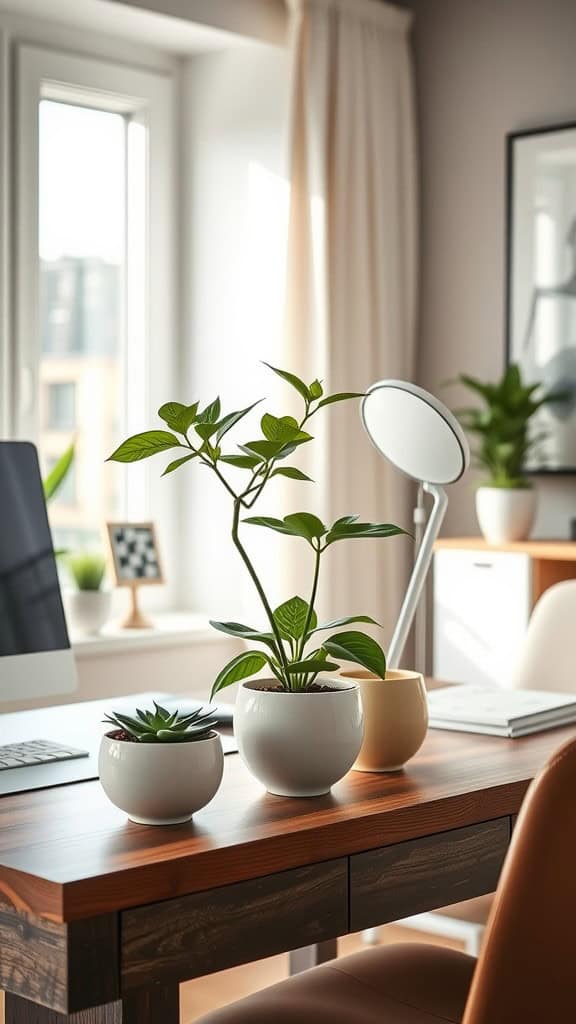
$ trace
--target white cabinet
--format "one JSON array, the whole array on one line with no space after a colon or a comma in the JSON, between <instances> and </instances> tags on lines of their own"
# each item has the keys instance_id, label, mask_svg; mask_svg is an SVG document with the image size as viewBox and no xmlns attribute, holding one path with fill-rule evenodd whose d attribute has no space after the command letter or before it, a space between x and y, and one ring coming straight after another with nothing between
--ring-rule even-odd
<instances>
[{"instance_id":1,"label":"white cabinet","mask_svg":"<svg viewBox=\"0 0 576 1024\"><path fill-rule=\"evenodd\" d=\"M436 551L434 562L434 581L433 674L437 679L478 684L509 685L512 673L527 627L532 605L532 559L528 553L479 549L441 549Z\"/></svg>"}]
</instances>

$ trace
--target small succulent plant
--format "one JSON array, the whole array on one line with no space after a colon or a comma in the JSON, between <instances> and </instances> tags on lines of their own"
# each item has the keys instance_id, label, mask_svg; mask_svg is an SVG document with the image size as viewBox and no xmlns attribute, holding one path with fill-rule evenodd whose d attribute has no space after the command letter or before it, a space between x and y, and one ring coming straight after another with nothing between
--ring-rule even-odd
<instances>
[{"instance_id":1,"label":"small succulent plant","mask_svg":"<svg viewBox=\"0 0 576 1024\"><path fill-rule=\"evenodd\" d=\"M121 733L121 738L133 742L154 743L192 742L208 738L216 723L212 717L213 711L200 708L188 715L180 716L178 711L171 712L154 702L154 711L137 709L135 717L115 712L105 716L104 721L116 727Z\"/></svg>"}]
</instances>

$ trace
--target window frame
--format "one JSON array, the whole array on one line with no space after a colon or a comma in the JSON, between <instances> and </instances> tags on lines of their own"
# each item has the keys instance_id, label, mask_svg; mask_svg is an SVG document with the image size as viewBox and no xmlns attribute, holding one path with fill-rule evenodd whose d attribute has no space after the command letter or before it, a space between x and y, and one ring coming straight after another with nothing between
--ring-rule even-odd
<instances>
[{"instance_id":1,"label":"window frame","mask_svg":"<svg viewBox=\"0 0 576 1024\"><path fill-rule=\"evenodd\" d=\"M135 429L146 429L153 421L153 412L172 395L178 373L177 318L176 236L176 146L174 80L172 74L141 69L93 57L60 51L37 45L17 44L15 56L15 119L10 136L14 142L14 183L12 263L13 341L8 354L12 400L8 415L9 434L36 440L39 435L39 366L41 355L39 321L40 273L39 244L39 103L49 82L50 98L60 93L63 100L89 106L130 115L133 120L144 122L147 128L147 222L146 303L144 397L145 421L135 425ZM179 588L175 530L178 518L176 490L161 485L159 473L146 466L139 468L146 508L128 510L128 516L161 520L161 545L169 584L148 596L151 607L176 607Z\"/></svg>"}]
</instances>

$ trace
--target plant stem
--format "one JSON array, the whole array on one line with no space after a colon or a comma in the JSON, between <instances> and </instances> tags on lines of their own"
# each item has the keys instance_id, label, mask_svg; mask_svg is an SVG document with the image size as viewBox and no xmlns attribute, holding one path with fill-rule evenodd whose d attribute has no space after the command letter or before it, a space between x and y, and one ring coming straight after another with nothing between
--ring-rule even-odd
<instances>
[{"instance_id":1,"label":"plant stem","mask_svg":"<svg viewBox=\"0 0 576 1024\"><path fill-rule=\"evenodd\" d=\"M320 564L321 557L323 549L319 540L316 553L314 573L312 589L303 633L300 643L298 653L298 659L302 658L305 646L314 608L314 604L316 599L319 580Z\"/></svg>"},{"instance_id":2,"label":"plant stem","mask_svg":"<svg viewBox=\"0 0 576 1024\"><path fill-rule=\"evenodd\" d=\"M239 538L239 521L241 505L241 499L237 498L234 504L234 513L232 531L232 539L245 565L257 591L265 611L277 644L279 657L285 676L283 683L286 689L290 689L289 682L288 663L281 636L268 600L250 559Z\"/></svg>"}]
</instances>

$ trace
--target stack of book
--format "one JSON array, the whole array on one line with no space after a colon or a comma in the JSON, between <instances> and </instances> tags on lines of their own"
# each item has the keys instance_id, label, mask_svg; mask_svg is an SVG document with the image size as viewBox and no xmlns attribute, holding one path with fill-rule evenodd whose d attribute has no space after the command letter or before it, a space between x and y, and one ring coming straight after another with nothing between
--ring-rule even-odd
<instances>
[{"instance_id":1,"label":"stack of book","mask_svg":"<svg viewBox=\"0 0 576 1024\"><path fill-rule=\"evenodd\" d=\"M435 728L477 733L513 738L576 722L576 695L546 691L497 689L488 687L463 685L443 687L428 693L430 727Z\"/></svg>"}]
</instances>

